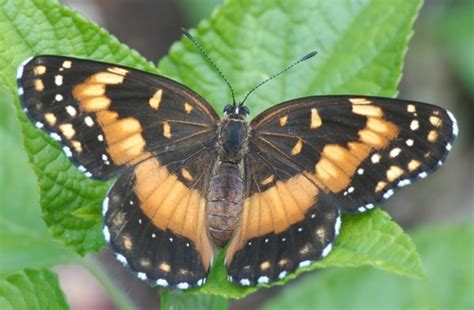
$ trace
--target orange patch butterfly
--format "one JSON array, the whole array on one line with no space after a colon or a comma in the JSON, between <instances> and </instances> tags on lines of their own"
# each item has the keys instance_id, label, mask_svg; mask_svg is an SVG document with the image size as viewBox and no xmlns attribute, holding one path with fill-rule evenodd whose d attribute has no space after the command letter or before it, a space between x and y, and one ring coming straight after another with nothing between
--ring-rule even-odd
<instances>
[{"instance_id":1,"label":"orange patch butterfly","mask_svg":"<svg viewBox=\"0 0 474 310\"><path fill-rule=\"evenodd\" d=\"M141 279L163 287L186 289L204 284L213 259L214 248L228 245L225 263L230 281L244 286L272 282L327 255L339 231L341 212L362 213L390 197L397 189L424 178L443 164L458 132L457 122L450 112L432 105L412 101L364 96L321 96L296 99L276 105L247 122L248 107L236 103L226 106L223 120L204 99L187 87L164 77L117 65L60 56L37 56L24 62L18 69L18 90L24 111L33 123L59 142L72 163L88 177L101 180L118 178L103 202L104 236L122 263L129 266Z\"/></svg>"}]
</instances>

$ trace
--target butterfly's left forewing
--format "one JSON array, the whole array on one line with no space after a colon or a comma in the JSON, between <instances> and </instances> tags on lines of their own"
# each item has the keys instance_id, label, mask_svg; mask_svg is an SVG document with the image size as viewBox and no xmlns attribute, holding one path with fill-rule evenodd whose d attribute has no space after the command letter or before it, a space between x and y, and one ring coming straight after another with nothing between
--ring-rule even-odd
<instances>
[{"instance_id":1,"label":"butterfly's left forewing","mask_svg":"<svg viewBox=\"0 0 474 310\"><path fill-rule=\"evenodd\" d=\"M59 141L67 155L75 165L89 177L99 179L118 177L103 204L105 220L104 235L122 263L129 265L139 278L161 286L184 289L203 284L212 260L212 245L206 233L205 220L205 210L207 186L212 164L218 157L215 149L218 115L205 100L186 87L163 77L130 68L105 63L58 56L37 56L25 62L18 70L18 89L24 110L33 123Z\"/></svg>"},{"instance_id":2,"label":"butterfly's left forewing","mask_svg":"<svg viewBox=\"0 0 474 310\"><path fill-rule=\"evenodd\" d=\"M252 129L245 161L245 169L247 189L242 218L239 228L230 246L226 257L229 274L233 281L245 285L273 281L328 254L340 226L339 211L363 212L392 195L395 190L425 177L443 163L457 134L457 124L451 113L433 105L407 101L372 97L329 96L302 98L278 105L262 113L251 122Z\"/></svg>"},{"instance_id":3,"label":"butterfly's left forewing","mask_svg":"<svg viewBox=\"0 0 474 310\"><path fill-rule=\"evenodd\" d=\"M157 154L172 151L190 143L208 139L214 135L218 115L202 98L181 84L157 75L117 65L73 58L54 56L38 56L26 61L18 70L18 90L24 111L37 127L49 133L51 137L61 143L65 152L74 164L89 177L100 179L108 179L119 174L123 170Z\"/></svg>"}]
</instances>

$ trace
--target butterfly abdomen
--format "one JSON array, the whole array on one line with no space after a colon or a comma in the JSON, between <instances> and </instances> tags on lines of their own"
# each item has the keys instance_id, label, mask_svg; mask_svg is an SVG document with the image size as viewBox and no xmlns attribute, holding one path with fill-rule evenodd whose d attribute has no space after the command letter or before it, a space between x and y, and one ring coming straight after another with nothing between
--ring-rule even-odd
<instances>
[{"instance_id":1,"label":"butterfly abdomen","mask_svg":"<svg viewBox=\"0 0 474 310\"><path fill-rule=\"evenodd\" d=\"M210 187L208 199L207 214L207 222L210 235L218 247L223 247L232 237L238 222L242 207L242 199L244 186L240 167L238 163L226 162L219 162L215 168L213 176L210 181Z\"/></svg>"}]
</instances>

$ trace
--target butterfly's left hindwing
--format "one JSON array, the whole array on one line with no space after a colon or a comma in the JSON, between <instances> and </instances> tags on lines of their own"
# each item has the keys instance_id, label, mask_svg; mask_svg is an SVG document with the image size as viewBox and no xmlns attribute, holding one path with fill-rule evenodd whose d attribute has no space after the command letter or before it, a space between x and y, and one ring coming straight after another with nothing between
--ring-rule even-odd
<instances>
[{"instance_id":1,"label":"butterfly's left hindwing","mask_svg":"<svg viewBox=\"0 0 474 310\"><path fill-rule=\"evenodd\" d=\"M273 281L296 269L327 255L339 228L338 211L363 212L391 196L395 190L425 177L443 163L458 132L456 121L450 112L432 105L415 102L384 98L368 97L329 96L303 98L280 104L264 112L252 121L248 150L245 160L247 185L242 220L226 256L229 274L234 282L246 285Z\"/></svg>"},{"instance_id":2,"label":"butterfly's left hindwing","mask_svg":"<svg viewBox=\"0 0 474 310\"><path fill-rule=\"evenodd\" d=\"M139 163L132 173L127 173L121 176L110 190L104 203L103 210L105 218L104 234L120 261L136 272L139 278L152 284L170 288L186 289L204 284L212 262L213 247L206 231L205 215L206 203L206 190L210 171L200 168L210 163L216 155L204 145L197 145L183 150L187 154L192 154L184 158L177 158L166 166L162 166L155 157Z\"/></svg>"},{"instance_id":3,"label":"butterfly's left hindwing","mask_svg":"<svg viewBox=\"0 0 474 310\"><path fill-rule=\"evenodd\" d=\"M60 142L66 154L77 167L89 177L100 179L118 178L104 201L104 236L122 263L129 265L139 278L160 286L184 289L204 284L214 253L206 232L205 213L207 190L212 164L217 158L216 144L218 115L207 102L188 88L166 78L133 69L111 64L57 56L39 56L26 61L18 70L18 90L24 111L34 124Z\"/></svg>"}]
</instances>

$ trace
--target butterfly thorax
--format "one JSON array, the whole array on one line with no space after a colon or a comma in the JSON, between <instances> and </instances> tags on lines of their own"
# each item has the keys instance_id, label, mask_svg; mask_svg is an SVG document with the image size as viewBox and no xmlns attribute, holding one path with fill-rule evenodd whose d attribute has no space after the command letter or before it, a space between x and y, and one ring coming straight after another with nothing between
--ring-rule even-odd
<instances>
[{"instance_id":1,"label":"butterfly thorax","mask_svg":"<svg viewBox=\"0 0 474 310\"><path fill-rule=\"evenodd\" d=\"M219 130L219 136L218 140L219 146L219 160L223 162L227 162L238 163L241 161L247 145L248 125L246 121L238 119L232 119L224 119L221 124Z\"/></svg>"},{"instance_id":2,"label":"butterfly thorax","mask_svg":"<svg viewBox=\"0 0 474 310\"><path fill-rule=\"evenodd\" d=\"M218 247L223 247L233 236L242 208L243 188L244 190L243 177L243 156L247 146L248 125L244 120L225 118L219 126L219 141L218 139L219 159L215 165L210 182L210 187L208 199L207 218L207 222L210 235Z\"/></svg>"}]
</instances>

